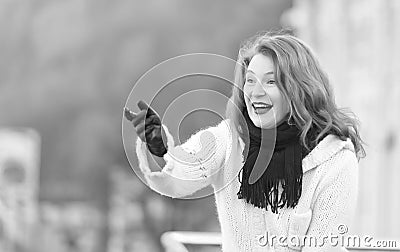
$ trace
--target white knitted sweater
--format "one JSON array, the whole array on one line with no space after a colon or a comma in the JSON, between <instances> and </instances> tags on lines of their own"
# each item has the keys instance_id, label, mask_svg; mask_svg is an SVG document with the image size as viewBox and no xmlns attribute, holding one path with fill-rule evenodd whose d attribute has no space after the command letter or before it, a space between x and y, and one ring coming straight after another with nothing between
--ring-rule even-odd
<instances>
[{"instance_id":1,"label":"white knitted sweater","mask_svg":"<svg viewBox=\"0 0 400 252\"><path fill-rule=\"evenodd\" d=\"M325 251L341 250L337 247L332 249L328 239L330 234L341 234L346 235L347 230L343 225L349 226L355 209L358 185L358 163L352 142L348 138L346 142L333 135L326 136L302 161L303 175L302 194L298 204L295 208L282 208L277 214L253 206L242 199L238 199L237 195L240 185L237 175L244 162L242 154L244 146L243 142L231 128L228 120L224 120L217 126L202 130L193 135L183 144L179 146L174 146L174 141L167 128L163 124L168 140L168 152L164 157L166 164L160 172L152 172L149 168L146 153L146 145L138 137L136 148L140 167L149 186L161 194L176 198L181 198L192 194L209 185L213 185L222 237L222 248L223 252L248 251ZM338 241L333 240L333 244L341 245L339 236Z\"/></svg>"}]
</instances>

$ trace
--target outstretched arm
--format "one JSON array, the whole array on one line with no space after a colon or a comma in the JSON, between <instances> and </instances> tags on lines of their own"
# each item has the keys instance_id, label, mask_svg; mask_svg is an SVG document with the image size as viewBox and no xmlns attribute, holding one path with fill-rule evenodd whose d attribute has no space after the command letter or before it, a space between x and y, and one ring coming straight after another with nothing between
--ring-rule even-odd
<instances>
[{"instance_id":1,"label":"outstretched arm","mask_svg":"<svg viewBox=\"0 0 400 252\"><path fill-rule=\"evenodd\" d=\"M153 159L153 155L149 155L146 145L140 138L137 139L136 150L138 157L140 169L141 169L149 186L154 190L164 195L176 198L187 196L211 184L216 174L224 165L225 157L230 145L228 121L223 121L217 126L200 131L193 135L183 145L175 146L173 138L166 127L163 125L164 131L167 137L167 152L164 156L165 165L157 168L150 168L157 164L163 163Z\"/></svg>"},{"instance_id":2,"label":"outstretched arm","mask_svg":"<svg viewBox=\"0 0 400 252\"><path fill-rule=\"evenodd\" d=\"M227 120L221 122L218 126L209 128L198 132L189 138L190 139L180 146L175 146L173 138L154 110L149 107L145 102L140 101L137 106L142 110L138 113L133 113L129 109L125 108L125 117L132 122L138 135L136 149L140 167L149 186L154 190L164 195L176 198L189 195L209 185L216 176L217 170L223 166L226 154L230 152L232 135Z\"/></svg>"}]
</instances>

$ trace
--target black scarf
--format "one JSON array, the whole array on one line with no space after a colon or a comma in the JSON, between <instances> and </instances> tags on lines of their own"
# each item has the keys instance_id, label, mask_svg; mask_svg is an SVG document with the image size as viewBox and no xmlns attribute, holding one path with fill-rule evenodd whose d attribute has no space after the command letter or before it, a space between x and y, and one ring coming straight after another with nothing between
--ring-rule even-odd
<instances>
[{"instance_id":1,"label":"black scarf","mask_svg":"<svg viewBox=\"0 0 400 252\"><path fill-rule=\"evenodd\" d=\"M240 189L237 194L239 199L246 199L247 202L257 207L268 209L268 205L273 213L278 213L278 208L289 207L295 207L297 204L302 192L302 159L309 152L300 144L299 137L301 132L296 126L288 124L286 120L279 124L276 129L261 129L255 126L249 117L246 108L242 111L248 127L250 140L247 158L242 169L242 180L239 173ZM281 193L279 198L279 192Z\"/></svg>"}]
</instances>

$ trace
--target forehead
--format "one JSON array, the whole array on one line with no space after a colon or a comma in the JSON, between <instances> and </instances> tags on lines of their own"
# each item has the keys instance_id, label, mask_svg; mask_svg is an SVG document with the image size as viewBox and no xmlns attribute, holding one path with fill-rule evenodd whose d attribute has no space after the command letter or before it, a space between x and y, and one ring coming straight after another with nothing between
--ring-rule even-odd
<instances>
[{"instance_id":1,"label":"forehead","mask_svg":"<svg viewBox=\"0 0 400 252\"><path fill-rule=\"evenodd\" d=\"M254 55L251 60L248 67L248 71L251 71L257 74L261 74L261 75L268 72L274 71L274 65L271 57L264 55L259 53L259 54Z\"/></svg>"}]
</instances>

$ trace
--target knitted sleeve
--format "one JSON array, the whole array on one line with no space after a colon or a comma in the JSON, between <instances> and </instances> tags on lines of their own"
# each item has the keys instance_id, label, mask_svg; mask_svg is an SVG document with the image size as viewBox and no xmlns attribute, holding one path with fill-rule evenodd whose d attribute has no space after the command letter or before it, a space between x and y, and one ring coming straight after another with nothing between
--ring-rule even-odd
<instances>
[{"instance_id":1,"label":"knitted sleeve","mask_svg":"<svg viewBox=\"0 0 400 252\"><path fill-rule=\"evenodd\" d=\"M136 150L140 168L143 173L147 183L152 189L164 195L174 198L180 198L190 195L212 183L216 173L224 166L225 157L231 146L231 135L228 121L225 120L216 126L205 129L198 132L193 135L184 143L178 146L175 146L173 138L164 124L163 127L167 136L167 140L168 152L164 155L165 165L161 171L153 172L149 169L148 158L152 158L151 156L147 157L146 150L146 144L137 137Z\"/></svg>"},{"instance_id":2,"label":"knitted sleeve","mask_svg":"<svg viewBox=\"0 0 400 252\"><path fill-rule=\"evenodd\" d=\"M347 251L340 247L352 245L342 244L342 237L346 237L351 228L351 223L354 215L358 191L358 162L353 150L344 149L335 156L335 160L330 167L325 167L329 169L317 189L315 201L311 207L312 213L311 221L307 233L311 246L307 246L303 247L302 251ZM332 234L338 236L338 238L330 238ZM316 240L319 244L313 244Z\"/></svg>"}]
</instances>

